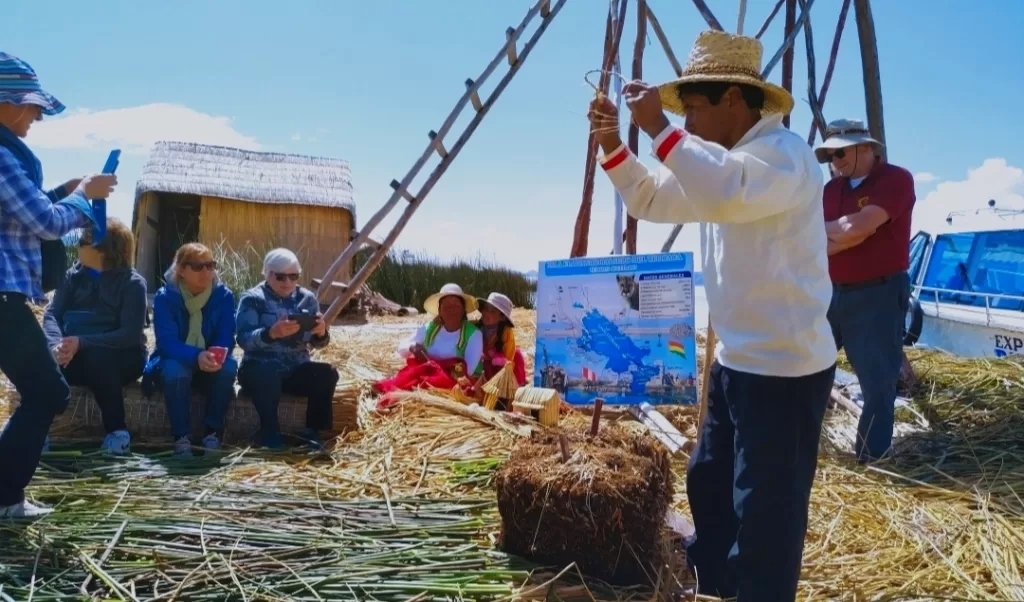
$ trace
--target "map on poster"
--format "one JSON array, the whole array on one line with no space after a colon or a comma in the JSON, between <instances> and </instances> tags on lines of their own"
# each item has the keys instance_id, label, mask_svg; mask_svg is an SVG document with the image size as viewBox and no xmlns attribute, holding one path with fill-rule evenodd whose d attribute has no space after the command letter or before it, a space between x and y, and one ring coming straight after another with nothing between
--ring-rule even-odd
<instances>
[{"instance_id":1,"label":"map on poster","mask_svg":"<svg viewBox=\"0 0 1024 602\"><path fill-rule=\"evenodd\" d=\"M569 404L589 404L597 397L602 397L606 404L631 405L646 402L653 404L688 404L696 402L696 349L694 321L693 253L662 253L559 260L540 263L536 298L537 318L535 385L559 390Z\"/></svg>"}]
</instances>

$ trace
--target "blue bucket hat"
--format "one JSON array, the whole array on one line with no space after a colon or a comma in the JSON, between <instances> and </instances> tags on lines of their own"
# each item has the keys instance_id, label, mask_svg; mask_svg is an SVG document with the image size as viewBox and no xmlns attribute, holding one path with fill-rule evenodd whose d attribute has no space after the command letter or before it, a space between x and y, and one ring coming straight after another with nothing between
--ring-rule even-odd
<instances>
[{"instance_id":1,"label":"blue bucket hat","mask_svg":"<svg viewBox=\"0 0 1024 602\"><path fill-rule=\"evenodd\" d=\"M52 116L63 112L66 107L53 96L42 89L35 71L25 62L5 52L0 52L0 103L6 103L16 105L35 105L41 107L44 114Z\"/></svg>"}]
</instances>

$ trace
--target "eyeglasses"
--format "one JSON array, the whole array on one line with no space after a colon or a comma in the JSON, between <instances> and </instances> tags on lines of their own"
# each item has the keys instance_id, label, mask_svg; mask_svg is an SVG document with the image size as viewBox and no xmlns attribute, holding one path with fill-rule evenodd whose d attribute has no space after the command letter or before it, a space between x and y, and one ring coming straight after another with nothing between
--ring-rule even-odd
<instances>
[{"instance_id":1,"label":"eyeglasses","mask_svg":"<svg viewBox=\"0 0 1024 602\"><path fill-rule=\"evenodd\" d=\"M184 266L185 265L195 272L202 272L203 270L207 270L214 271L217 267L217 261L208 261L206 262L185 262Z\"/></svg>"},{"instance_id":2,"label":"eyeglasses","mask_svg":"<svg viewBox=\"0 0 1024 602\"><path fill-rule=\"evenodd\" d=\"M835 150L830 156L830 159L834 159L837 158L842 159L845 157L846 153L845 149L840 149Z\"/></svg>"},{"instance_id":3,"label":"eyeglasses","mask_svg":"<svg viewBox=\"0 0 1024 602\"><path fill-rule=\"evenodd\" d=\"M297 281L300 275L297 273L274 273L274 278L279 282L284 282L289 280L293 282Z\"/></svg>"}]
</instances>

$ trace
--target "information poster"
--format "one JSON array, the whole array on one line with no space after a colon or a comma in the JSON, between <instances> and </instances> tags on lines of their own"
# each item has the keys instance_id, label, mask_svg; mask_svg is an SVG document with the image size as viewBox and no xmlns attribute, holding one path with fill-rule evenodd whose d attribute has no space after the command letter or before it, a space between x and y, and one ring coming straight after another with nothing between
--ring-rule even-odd
<instances>
[{"instance_id":1,"label":"information poster","mask_svg":"<svg viewBox=\"0 0 1024 602\"><path fill-rule=\"evenodd\" d=\"M693 253L663 253L644 255L626 255L541 262L538 269L536 354L534 385L558 390L569 404L588 405L598 396L610 405L633 405L647 402L655 405L696 403L697 396Z\"/></svg>"}]
</instances>

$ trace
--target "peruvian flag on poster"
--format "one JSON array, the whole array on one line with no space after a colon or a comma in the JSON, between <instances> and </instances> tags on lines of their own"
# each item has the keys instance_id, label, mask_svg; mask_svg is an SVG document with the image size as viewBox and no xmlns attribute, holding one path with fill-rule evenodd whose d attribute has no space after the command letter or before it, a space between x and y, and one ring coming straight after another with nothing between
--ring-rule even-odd
<instances>
[{"instance_id":1,"label":"peruvian flag on poster","mask_svg":"<svg viewBox=\"0 0 1024 602\"><path fill-rule=\"evenodd\" d=\"M590 381L597 382L597 375L594 371L589 368L584 366L582 369L582 379L585 381Z\"/></svg>"}]
</instances>

